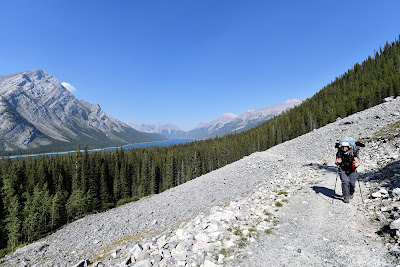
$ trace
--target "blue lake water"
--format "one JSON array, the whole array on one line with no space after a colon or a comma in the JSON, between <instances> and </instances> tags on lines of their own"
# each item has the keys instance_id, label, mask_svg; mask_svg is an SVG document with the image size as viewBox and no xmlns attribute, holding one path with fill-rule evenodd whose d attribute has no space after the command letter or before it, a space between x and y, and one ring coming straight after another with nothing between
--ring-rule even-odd
<instances>
[{"instance_id":1,"label":"blue lake water","mask_svg":"<svg viewBox=\"0 0 400 267\"><path fill-rule=\"evenodd\" d=\"M154 146L166 146L178 144L183 144L193 142L197 139L169 139L171 140L161 141L143 143L139 143L131 144L123 146L123 149L138 148ZM71 151L67 152L60 152L41 154L40 155L53 156L60 155L64 155L73 154L76 152L74 151ZM113 151L117 148L115 147L109 147L111 148L98 149L88 150L89 153L107 151ZM38 157L39 155L23 155L19 156L12 156L9 158L14 159L30 157ZM118 149L120 148L119 146Z\"/></svg>"}]
</instances>

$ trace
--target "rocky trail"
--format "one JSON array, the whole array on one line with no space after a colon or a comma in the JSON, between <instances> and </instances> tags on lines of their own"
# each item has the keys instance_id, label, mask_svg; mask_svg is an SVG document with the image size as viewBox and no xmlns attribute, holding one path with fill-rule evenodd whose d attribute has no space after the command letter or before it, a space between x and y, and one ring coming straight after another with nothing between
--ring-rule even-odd
<instances>
[{"instance_id":1,"label":"rocky trail","mask_svg":"<svg viewBox=\"0 0 400 267\"><path fill-rule=\"evenodd\" d=\"M23 247L0 261L1 266L207 266L395 266L397 261L400 221L400 182L400 166L396 165L400 152L400 136L373 138L375 132L400 119L400 97L333 123L307 134L264 151L255 153L236 162L157 195L102 213L87 216L64 227L55 233L33 244ZM366 139L367 146L360 154L362 165L359 169L364 204L357 184L355 197L348 205L340 200L341 190L339 178L336 187L337 196L333 195L336 177L336 168L333 164L335 155L334 143L344 136Z\"/></svg>"},{"instance_id":2,"label":"rocky trail","mask_svg":"<svg viewBox=\"0 0 400 267\"><path fill-rule=\"evenodd\" d=\"M317 177L318 182L304 185L304 188L291 198L288 204L283 206L279 211L279 222L273 235L263 236L258 243L251 244L242 251L242 259L238 258L231 266L368 266L394 266L393 258L373 231L374 227L365 215L359 189L350 204L343 203L341 199L333 193L336 173L328 169L320 171ZM340 194L340 179L338 179L336 194Z\"/></svg>"}]
</instances>

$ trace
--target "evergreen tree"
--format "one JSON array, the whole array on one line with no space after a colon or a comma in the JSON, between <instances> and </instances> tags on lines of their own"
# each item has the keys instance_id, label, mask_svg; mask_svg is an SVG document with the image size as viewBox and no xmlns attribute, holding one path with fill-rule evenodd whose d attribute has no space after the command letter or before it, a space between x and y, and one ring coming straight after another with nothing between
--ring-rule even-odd
<instances>
[{"instance_id":1,"label":"evergreen tree","mask_svg":"<svg viewBox=\"0 0 400 267\"><path fill-rule=\"evenodd\" d=\"M55 229L57 228L66 222L67 217L65 208L66 204L66 192L62 191L58 191L53 197L51 200L50 215L50 223L51 229Z\"/></svg>"},{"instance_id":2,"label":"evergreen tree","mask_svg":"<svg viewBox=\"0 0 400 267\"><path fill-rule=\"evenodd\" d=\"M67 215L68 219L69 220L73 219L77 217L80 217L85 214L87 210L87 206L86 195L82 190L78 189L78 190L73 191L68 200L66 206Z\"/></svg>"},{"instance_id":3,"label":"evergreen tree","mask_svg":"<svg viewBox=\"0 0 400 267\"><path fill-rule=\"evenodd\" d=\"M80 147L79 145L76 151L75 150L74 159L74 167L73 165L74 170L72 180L72 191L75 191L81 188L82 183L81 179L82 171L82 154L80 151Z\"/></svg>"},{"instance_id":4,"label":"evergreen tree","mask_svg":"<svg viewBox=\"0 0 400 267\"><path fill-rule=\"evenodd\" d=\"M20 208L20 203L18 199L18 196L14 195L10 201L10 205L8 208L8 212L5 219L5 228L7 232L8 241L8 245L10 246L12 251L14 251L18 244L19 244L21 235L21 229Z\"/></svg>"}]
</instances>

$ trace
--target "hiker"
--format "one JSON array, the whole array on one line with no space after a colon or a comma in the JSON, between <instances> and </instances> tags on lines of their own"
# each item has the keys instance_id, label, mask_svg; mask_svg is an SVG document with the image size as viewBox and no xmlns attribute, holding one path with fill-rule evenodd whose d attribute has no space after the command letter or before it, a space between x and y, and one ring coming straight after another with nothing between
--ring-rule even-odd
<instances>
[{"instance_id":1,"label":"hiker","mask_svg":"<svg viewBox=\"0 0 400 267\"><path fill-rule=\"evenodd\" d=\"M336 155L336 162L335 164L339 167L338 172L340 173L340 177L342 184L342 190L343 200L345 203L349 203L349 200L353 198L357 177L356 169L360 164L357 151L353 149L349 142L345 141L341 143L339 149Z\"/></svg>"}]
</instances>

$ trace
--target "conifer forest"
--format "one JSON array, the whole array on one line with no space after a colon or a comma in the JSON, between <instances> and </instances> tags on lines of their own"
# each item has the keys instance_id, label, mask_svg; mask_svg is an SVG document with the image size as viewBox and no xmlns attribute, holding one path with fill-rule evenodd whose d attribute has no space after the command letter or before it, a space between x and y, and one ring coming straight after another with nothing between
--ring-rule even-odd
<instances>
[{"instance_id":1,"label":"conifer forest","mask_svg":"<svg viewBox=\"0 0 400 267\"><path fill-rule=\"evenodd\" d=\"M76 153L64 156L40 156L36 158L25 158L14 160L4 157L0 161L0 186L1 190L0 207L0 257L14 250L20 245L30 243L56 230L65 224L90 213L106 210L140 198L161 192L236 161L254 152L265 150L273 146L302 135L336 120L379 104L383 98L390 96L398 97L400 90L400 42L396 40L382 47L361 64L357 64L300 105L285 112L248 131L185 144L162 147L135 148L127 150L120 148L113 151L88 153L87 149L83 153L78 146Z\"/></svg>"}]
</instances>

